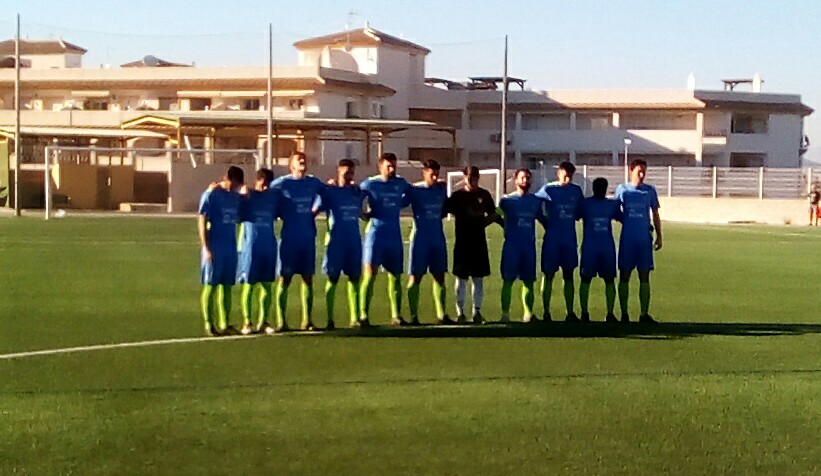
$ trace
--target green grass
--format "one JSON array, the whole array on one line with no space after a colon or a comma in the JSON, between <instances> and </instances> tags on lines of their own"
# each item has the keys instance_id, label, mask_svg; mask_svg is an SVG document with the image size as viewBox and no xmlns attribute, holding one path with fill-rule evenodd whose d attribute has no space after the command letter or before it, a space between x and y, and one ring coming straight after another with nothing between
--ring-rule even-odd
<instances>
[{"instance_id":1,"label":"green grass","mask_svg":"<svg viewBox=\"0 0 821 476\"><path fill-rule=\"evenodd\" d=\"M655 328L557 324L538 330L523 326L446 329L381 329L365 333L343 330L334 335L269 337L207 341L0 360L0 474L375 474L611 474L819 474L821 417L821 331L816 302L821 232L810 228L666 226L665 249L656 255L652 312L663 324ZM45 223L34 219L0 218L0 353L201 335L198 311L198 250L193 219L68 218ZM375 323L388 322L383 278L379 280L373 311ZM497 278L486 284L486 317L499 316ZM591 298L594 320L603 320L603 285L595 282ZM492 263L498 263L500 229L491 229ZM423 287L423 319L431 323L428 280ZM560 283L557 279L552 315L562 315ZM298 324L297 287L292 287L291 324ZM324 302L317 292L315 321L324 323ZM346 316L342 292L336 310ZM633 315L638 315L634 282Z\"/></svg>"}]
</instances>

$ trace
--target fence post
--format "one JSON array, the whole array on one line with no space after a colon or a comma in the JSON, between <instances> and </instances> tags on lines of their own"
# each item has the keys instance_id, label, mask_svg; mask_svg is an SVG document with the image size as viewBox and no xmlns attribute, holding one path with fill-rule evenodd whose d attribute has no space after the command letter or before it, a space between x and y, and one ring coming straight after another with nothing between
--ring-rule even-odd
<instances>
[{"instance_id":1,"label":"fence post","mask_svg":"<svg viewBox=\"0 0 821 476\"><path fill-rule=\"evenodd\" d=\"M759 168L759 199L763 201L764 195L764 168L763 166Z\"/></svg>"},{"instance_id":2,"label":"fence post","mask_svg":"<svg viewBox=\"0 0 821 476\"><path fill-rule=\"evenodd\" d=\"M588 165L586 164L582 167L584 181L583 182L584 187L583 188L583 194L587 196L588 190L588 179L587 181L588 175Z\"/></svg>"},{"instance_id":3,"label":"fence post","mask_svg":"<svg viewBox=\"0 0 821 476\"><path fill-rule=\"evenodd\" d=\"M718 184L717 175L717 167L713 165L712 170L712 198L717 198L717 188Z\"/></svg>"},{"instance_id":4,"label":"fence post","mask_svg":"<svg viewBox=\"0 0 821 476\"><path fill-rule=\"evenodd\" d=\"M45 146L45 159L44 163L45 167L44 188L44 196L45 220L49 220L50 216L50 197L51 193L50 174L51 150L51 146Z\"/></svg>"},{"instance_id":5,"label":"fence post","mask_svg":"<svg viewBox=\"0 0 821 476\"><path fill-rule=\"evenodd\" d=\"M673 168L670 164L670 166L668 166L667 189L667 196L672 198L673 194Z\"/></svg>"}]
</instances>

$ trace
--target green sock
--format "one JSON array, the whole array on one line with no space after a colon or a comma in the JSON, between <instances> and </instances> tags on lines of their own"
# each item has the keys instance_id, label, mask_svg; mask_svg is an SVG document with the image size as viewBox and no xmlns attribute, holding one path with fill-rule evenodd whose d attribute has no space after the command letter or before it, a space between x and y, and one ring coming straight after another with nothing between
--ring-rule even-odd
<instances>
[{"instance_id":1,"label":"green sock","mask_svg":"<svg viewBox=\"0 0 821 476\"><path fill-rule=\"evenodd\" d=\"M360 289L359 297L360 301L360 318L364 320L368 318L370 306L374 291L374 286L375 280L373 274L365 272L367 273L363 273Z\"/></svg>"},{"instance_id":2,"label":"green sock","mask_svg":"<svg viewBox=\"0 0 821 476\"><path fill-rule=\"evenodd\" d=\"M437 318L441 320L445 315L445 310L446 288L441 284L435 280L433 280L432 288L434 305Z\"/></svg>"},{"instance_id":3,"label":"green sock","mask_svg":"<svg viewBox=\"0 0 821 476\"><path fill-rule=\"evenodd\" d=\"M614 311L616 296L616 287L615 282L606 282L605 285L605 290L607 313L611 315Z\"/></svg>"},{"instance_id":4,"label":"green sock","mask_svg":"<svg viewBox=\"0 0 821 476\"><path fill-rule=\"evenodd\" d=\"M646 315L649 313L650 297L650 284L648 280L644 282L640 282L639 289L639 294L641 315Z\"/></svg>"},{"instance_id":5,"label":"green sock","mask_svg":"<svg viewBox=\"0 0 821 476\"><path fill-rule=\"evenodd\" d=\"M420 295L420 281L415 280L408 284L407 292L408 298L408 304L411 317L418 317L418 311Z\"/></svg>"},{"instance_id":6,"label":"green sock","mask_svg":"<svg viewBox=\"0 0 821 476\"><path fill-rule=\"evenodd\" d=\"M250 325L251 321L252 301L253 291L254 285L246 283L243 283L241 289L241 312L243 320L243 325Z\"/></svg>"},{"instance_id":7,"label":"green sock","mask_svg":"<svg viewBox=\"0 0 821 476\"><path fill-rule=\"evenodd\" d=\"M522 300L524 315L526 317L531 317L533 314L533 309L535 301L535 283L532 281L523 281L522 292Z\"/></svg>"},{"instance_id":8,"label":"green sock","mask_svg":"<svg viewBox=\"0 0 821 476\"><path fill-rule=\"evenodd\" d=\"M505 280L502 285L501 296L501 309L503 316L508 316L510 310L512 298L512 293L513 281L509 281Z\"/></svg>"},{"instance_id":9,"label":"green sock","mask_svg":"<svg viewBox=\"0 0 821 476\"><path fill-rule=\"evenodd\" d=\"M289 284L286 284L284 280L280 280L277 290L277 327L279 327L287 325L286 314L288 303L288 292Z\"/></svg>"},{"instance_id":10,"label":"green sock","mask_svg":"<svg viewBox=\"0 0 821 476\"><path fill-rule=\"evenodd\" d=\"M334 318L335 296L337 286L337 282L332 281L328 280L325 287L325 298L327 317L328 323L333 322Z\"/></svg>"},{"instance_id":11,"label":"green sock","mask_svg":"<svg viewBox=\"0 0 821 476\"><path fill-rule=\"evenodd\" d=\"M220 329L226 329L230 324L230 313L232 305L232 286L226 285L219 285L217 288L218 293L217 294L218 307L219 323Z\"/></svg>"},{"instance_id":12,"label":"green sock","mask_svg":"<svg viewBox=\"0 0 821 476\"><path fill-rule=\"evenodd\" d=\"M622 314L628 314L629 283L628 281L619 281L618 288L619 303Z\"/></svg>"},{"instance_id":13,"label":"green sock","mask_svg":"<svg viewBox=\"0 0 821 476\"><path fill-rule=\"evenodd\" d=\"M301 285L301 293L302 315L302 323L303 327L307 325L311 320L312 311L313 303L313 288L312 283L310 284L303 281Z\"/></svg>"},{"instance_id":14,"label":"green sock","mask_svg":"<svg viewBox=\"0 0 821 476\"><path fill-rule=\"evenodd\" d=\"M573 313L574 309L575 288L573 278L569 279L565 279L563 288L565 301L566 305L566 310L568 314Z\"/></svg>"},{"instance_id":15,"label":"green sock","mask_svg":"<svg viewBox=\"0 0 821 476\"><path fill-rule=\"evenodd\" d=\"M581 281L579 289L579 296L581 312L584 314L589 312L588 305L589 304L590 282Z\"/></svg>"},{"instance_id":16,"label":"green sock","mask_svg":"<svg viewBox=\"0 0 821 476\"><path fill-rule=\"evenodd\" d=\"M259 319L257 325L258 327L265 323L269 323L270 310L272 303L272 282L260 282L259 303Z\"/></svg>"},{"instance_id":17,"label":"green sock","mask_svg":"<svg viewBox=\"0 0 821 476\"><path fill-rule=\"evenodd\" d=\"M203 286L200 298L201 312L206 330L207 330L214 325L213 314L214 316L214 286L210 285L203 285Z\"/></svg>"},{"instance_id":18,"label":"green sock","mask_svg":"<svg viewBox=\"0 0 821 476\"><path fill-rule=\"evenodd\" d=\"M360 288L358 282L348 281L347 286L347 291L350 320L351 325L355 324L359 318L360 314L359 300Z\"/></svg>"},{"instance_id":19,"label":"green sock","mask_svg":"<svg viewBox=\"0 0 821 476\"><path fill-rule=\"evenodd\" d=\"M397 318L400 316L401 308L402 294L400 286L400 281L401 275L388 273L387 281L388 295L391 313L391 318Z\"/></svg>"},{"instance_id":20,"label":"green sock","mask_svg":"<svg viewBox=\"0 0 821 476\"><path fill-rule=\"evenodd\" d=\"M543 310L546 314L550 312L550 306L552 294L553 278L545 275L542 280L541 287Z\"/></svg>"}]
</instances>

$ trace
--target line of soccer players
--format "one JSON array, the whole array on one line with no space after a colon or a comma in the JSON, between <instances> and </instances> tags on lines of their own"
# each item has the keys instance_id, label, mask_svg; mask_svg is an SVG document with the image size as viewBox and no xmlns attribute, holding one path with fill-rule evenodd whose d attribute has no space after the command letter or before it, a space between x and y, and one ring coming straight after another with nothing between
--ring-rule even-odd
<instances>
[{"instance_id":1,"label":"line of soccer players","mask_svg":"<svg viewBox=\"0 0 821 476\"><path fill-rule=\"evenodd\" d=\"M649 274L653 267L653 251L662 247L658 197L653 187L643 182L647 164L639 159L630 164L630 182L618 186L614 200L606 198L607 182L603 177L593 181L593 196L585 199L580 188L571 181L576 168L569 161L560 164L556 182L545 185L536 193L531 193L531 171L521 168L514 173L515 190L496 205L488 191L478 187L479 171L475 166L464 169L464 188L447 197L445 184L439 180L440 165L431 159L423 164L421 182L412 185L396 174L396 155L384 153L378 161L379 174L356 184L354 161L340 160L335 178L325 183L307 173L306 156L298 151L289 158L290 174L274 179L272 170L259 169L253 188L245 187L242 169L231 167L223 180L210 186L201 197L197 225L202 247L202 278L201 309L207 335L287 332L286 315L289 286L295 274L301 276L301 330L312 330L313 278L315 268L316 216L325 213L328 225L322 269L327 278L325 289L328 329L334 329L336 289L342 274L346 274L350 326L371 327L369 316L376 275L380 267L386 272L391 325L419 325L420 284L425 274L432 274L433 302L439 324L466 323L465 305L468 278L472 281L472 322L482 324L483 278L491 275L485 228L494 222L503 225L501 322L508 322L514 281L522 280L523 322L551 321L550 308L553 277L562 270L567 321L590 321L588 309L590 283L596 275L604 279L608 322L619 322L614 315L617 261L611 222L622 221L618 258L621 322L628 322L629 281L633 270L639 271L640 322L655 322L649 314L650 291ZM457 320L452 320L445 311L447 247L442 221L449 213L455 217L454 266ZM409 319L401 317L402 292L400 280L404 267L404 245L400 223L400 210L409 206L413 214L407 287ZM534 316L536 270L536 221L546 228L541 252L543 319ZM242 330L238 331L229 324L232 285L241 283ZM574 313L574 268L579 267L576 221L583 220L579 294L581 318ZM276 301L276 325L270 325L271 302ZM279 244L274 231L274 221L282 220ZM255 296L258 304L256 320L251 314ZM368 222L363 240L359 220Z\"/></svg>"}]
</instances>

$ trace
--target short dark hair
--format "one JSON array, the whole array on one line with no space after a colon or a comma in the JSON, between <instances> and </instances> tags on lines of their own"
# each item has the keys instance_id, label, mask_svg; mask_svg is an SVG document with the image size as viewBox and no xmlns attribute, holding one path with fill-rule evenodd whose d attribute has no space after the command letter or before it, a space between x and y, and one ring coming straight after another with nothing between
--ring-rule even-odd
<instances>
[{"instance_id":1,"label":"short dark hair","mask_svg":"<svg viewBox=\"0 0 821 476\"><path fill-rule=\"evenodd\" d=\"M430 159L425 161L422 163L423 169L428 169L436 171L440 171L441 167L437 160Z\"/></svg>"},{"instance_id":2,"label":"short dark hair","mask_svg":"<svg viewBox=\"0 0 821 476\"><path fill-rule=\"evenodd\" d=\"M516 171L514 173L514 179L521 173L523 172L532 177L532 173L529 168L523 167L522 168L516 169Z\"/></svg>"},{"instance_id":3,"label":"short dark hair","mask_svg":"<svg viewBox=\"0 0 821 476\"><path fill-rule=\"evenodd\" d=\"M340 160L339 159L337 167L354 167L356 166L355 162L351 159L348 158L344 158Z\"/></svg>"},{"instance_id":4,"label":"short dark hair","mask_svg":"<svg viewBox=\"0 0 821 476\"><path fill-rule=\"evenodd\" d=\"M274 180L274 174L272 170L267 168L260 168L256 173L256 177L258 180L262 180L267 184Z\"/></svg>"},{"instance_id":5,"label":"short dark hair","mask_svg":"<svg viewBox=\"0 0 821 476\"><path fill-rule=\"evenodd\" d=\"M480 171L478 167L476 166L466 166L463 170L463 174L466 176L478 176L480 175Z\"/></svg>"},{"instance_id":6,"label":"short dark hair","mask_svg":"<svg viewBox=\"0 0 821 476\"><path fill-rule=\"evenodd\" d=\"M606 195L609 183L607 179L603 177L599 177L594 179L592 183L593 192L593 196L597 198L604 198Z\"/></svg>"},{"instance_id":7,"label":"short dark hair","mask_svg":"<svg viewBox=\"0 0 821 476\"><path fill-rule=\"evenodd\" d=\"M629 170L633 170L637 167L642 166L647 167L647 163L645 160L641 159L635 159L633 160L632 160L629 166Z\"/></svg>"},{"instance_id":8,"label":"short dark hair","mask_svg":"<svg viewBox=\"0 0 821 476\"><path fill-rule=\"evenodd\" d=\"M396 162L397 161L397 157L394 153L390 152L384 152L379 158L379 162L390 161Z\"/></svg>"},{"instance_id":9,"label":"short dark hair","mask_svg":"<svg viewBox=\"0 0 821 476\"><path fill-rule=\"evenodd\" d=\"M244 184L244 171L240 168L236 166L231 166L227 171L226 177L232 182L236 184Z\"/></svg>"},{"instance_id":10,"label":"short dark hair","mask_svg":"<svg viewBox=\"0 0 821 476\"><path fill-rule=\"evenodd\" d=\"M563 162L559 164L558 169L561 169L565 171L568 175L572 177L576 170L576 168L574 164L568 161L563 161Z\"/></svg>"}]
</instances>

